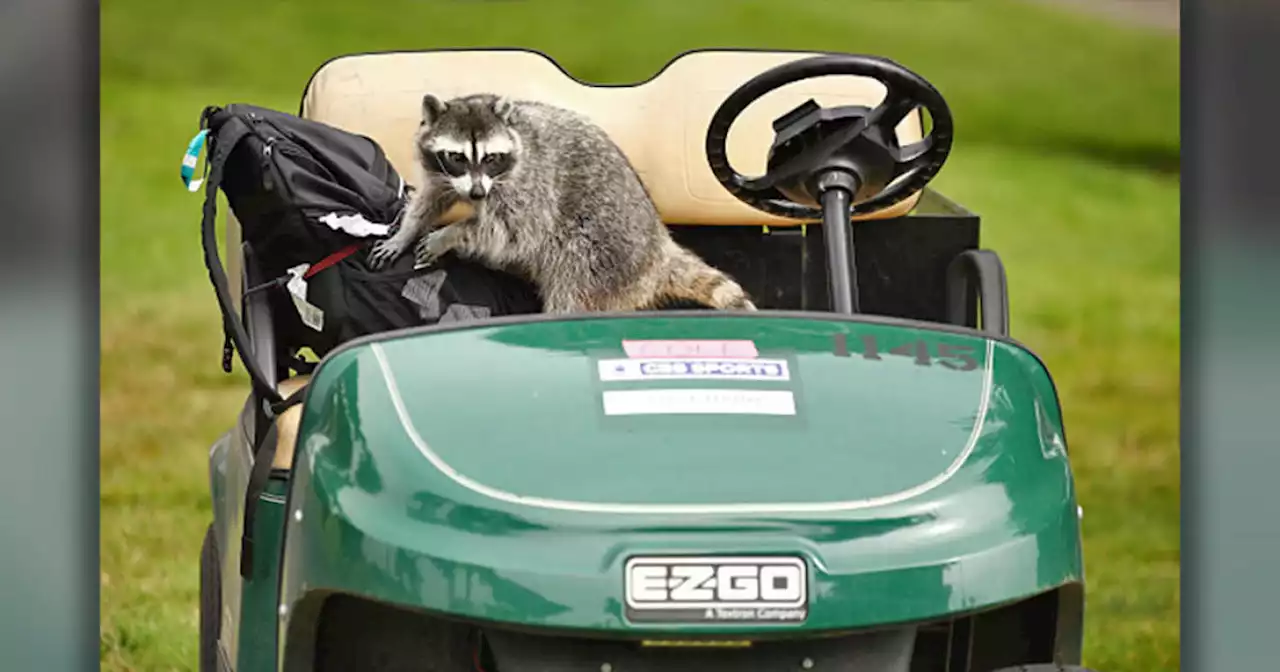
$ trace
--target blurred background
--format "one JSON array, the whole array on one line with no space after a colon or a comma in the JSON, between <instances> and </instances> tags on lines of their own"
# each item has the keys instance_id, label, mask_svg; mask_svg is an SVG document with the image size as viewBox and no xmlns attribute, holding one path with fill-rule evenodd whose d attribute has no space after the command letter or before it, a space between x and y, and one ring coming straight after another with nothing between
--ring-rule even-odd
<instances>
[{"instance_id":1,"label":"blurred background","mask_svg":"<svg viewBox=\"0 0 1280 672\"><path fill-rule=\"evenodd\" d=\"M659 0L419 0L186 3L114 0L101 8L101 661L104 671L196 669L199 547L209 513L206 449L238 413L247 389L241 370L226 376L219 367L222 332L199 246L200 196L185 192L178 177L179 159L205 105L248 102L294 113L309 75L326 59L349 52L467 46L521 46L545 51L581 80L621 84L647 78L680 51L707 46L831 50L888 56L925 76L948 98L956 123L956 148L933 186L983 217L983 245L1000 251L1009 273L1013 336L1039 352L1054 373L1063 403L1084 518L1087 596L1086 664L1107 672L1171 672L1179 669L1179 50L1176 0L808 0L804 2Z\"/></svg>"}]
</instances>

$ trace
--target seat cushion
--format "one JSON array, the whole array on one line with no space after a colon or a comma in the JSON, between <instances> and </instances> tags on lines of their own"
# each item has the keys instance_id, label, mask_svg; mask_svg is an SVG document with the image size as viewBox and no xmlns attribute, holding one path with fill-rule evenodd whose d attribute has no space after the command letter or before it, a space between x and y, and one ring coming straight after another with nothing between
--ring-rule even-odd
<instances>
[{"instance_id":1,"label":"seat cushion","mask_svg":"<svg viewBox=\"0 0 1280 672\"><path fill-rule=\"evenodd\" d=\"M650 80L627 86L589 85L573 78L550 58L533 50L495 49L380 53L345 56L329 61L316 72L303 95L302 116L373 137L384 149L397 171L409 179L416 179L412 137L420 122L422 95L429 92L443 98L482 92L540 101L584 113L604 129L630 158L667 224L787 226L803 223L763 213L737 200L714 178L705 155L705 136L711 116L729 94L752 77L776 65L816 54L797 52L735 51L696 51L680 55ZM792 83L763 96L744 111L728 134L728 158L739 173L750 176L762 174L773 137L771 121L811 98L823 105L876 105L884 97L885 87L874 79L848 76L828 76ZM897 129L902 144L922 139L921 117L918 112L907 117ZM896 217L911 210L919 194L894 206L864 215L859 219Z\"/></svg>"}]
</instances>

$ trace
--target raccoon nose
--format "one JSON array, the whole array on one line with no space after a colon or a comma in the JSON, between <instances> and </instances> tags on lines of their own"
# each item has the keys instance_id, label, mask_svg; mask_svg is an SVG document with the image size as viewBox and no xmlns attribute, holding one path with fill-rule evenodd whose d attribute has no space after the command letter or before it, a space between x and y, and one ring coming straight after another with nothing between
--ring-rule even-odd
<instances>
[{"instance_id":1,"label":"raccoon nose","mask_svg":"<svg viewBox=\"0 0 1280 672\"><path fill-rule=\"evenodd\" d=\"M471 187L469 195L472 200L481 200L486 196L486 192L483 186L475 182Z\"/></svg>"}]
</instances>

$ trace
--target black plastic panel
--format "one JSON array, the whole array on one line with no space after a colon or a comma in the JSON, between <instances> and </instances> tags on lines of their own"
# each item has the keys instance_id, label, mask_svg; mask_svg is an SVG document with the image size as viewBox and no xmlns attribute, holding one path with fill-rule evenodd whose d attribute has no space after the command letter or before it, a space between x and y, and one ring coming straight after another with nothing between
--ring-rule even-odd
<instances>
[{"instance_id":1,"label":"black plastic panel","mask_svg":"<svg viewBox=\"0 0 1280 672\"><path fill-rule=\"evenodd\" d=\"M742 670L769 672L909 672L915 632L913 627L831 637L761 641L745 648L699 647L645 647L640 642L601 639L553 638L507 631L488 632L486 636L500 672L599 672L604 669L625 672L738 672Z\"/></svg>"},{"instance_id":2,"label":"black plastic panel","mask_svg":"<svg viewBox=\"0 0 1280 672\"><path fill-rule=\"evenodd\" d=\"M365 671L372 672L473 672L478 667L486 672L595 672L607 668L615 672L664 672L732 670L818 672L987 672L998 667L1035 664L1059 658L1063 664L1079 664L1078 654L1056 655L1063 643L1057 640L1064 629L1059 621L1062 593L1054 591L1014 603L949 620L850 633L807 633L758 639L749 649L672 647L642 647L639 633L621 639L611 632L593 636L534 628L513 629L504 624L455 621L442 615L401 608L344 595L304 599L291 622L286 670L313 672ZM1079 597L1074 590L1067 601Z\"/></svg>"},{"instance_id":3,"label":"black plastic panel","mask_svg":"<svg viewBox=\"0 0 1280 672\"><path fill-rule=\"evenodd\" d=\"M944 323L948 322L947 299L947 269L958 254L979 247L980 219L974 214L928 190L915 209L905 217L855 222L853 234L858 288L863 313ZM768 231L755 226L670 226L673 236L712 264L733 276L763 309L829 311L825 248L819 224L802 227L775 228ZM964 326L977 327L976 304L966 314Z\"/></svg>"}]
</instances>

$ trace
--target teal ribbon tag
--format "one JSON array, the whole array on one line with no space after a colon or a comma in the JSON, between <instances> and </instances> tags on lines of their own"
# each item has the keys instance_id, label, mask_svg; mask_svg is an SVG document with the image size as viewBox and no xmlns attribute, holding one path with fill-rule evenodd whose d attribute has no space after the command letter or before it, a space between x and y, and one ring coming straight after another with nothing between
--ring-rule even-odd
<instances>
[{"instance_id":1,"label":"teal ribbon tag","mask_svg":"<svg viewBox=\"0 0 1280 672\"><path fill-rule=\"evenodd\" d=\"M204 179L193 179L200 154L204 146L209 129L201 129L192 139L189 143L182 161L181 170L181 176L184 184L190 193L198 191Z\"/></svg>"}]
</instances>

